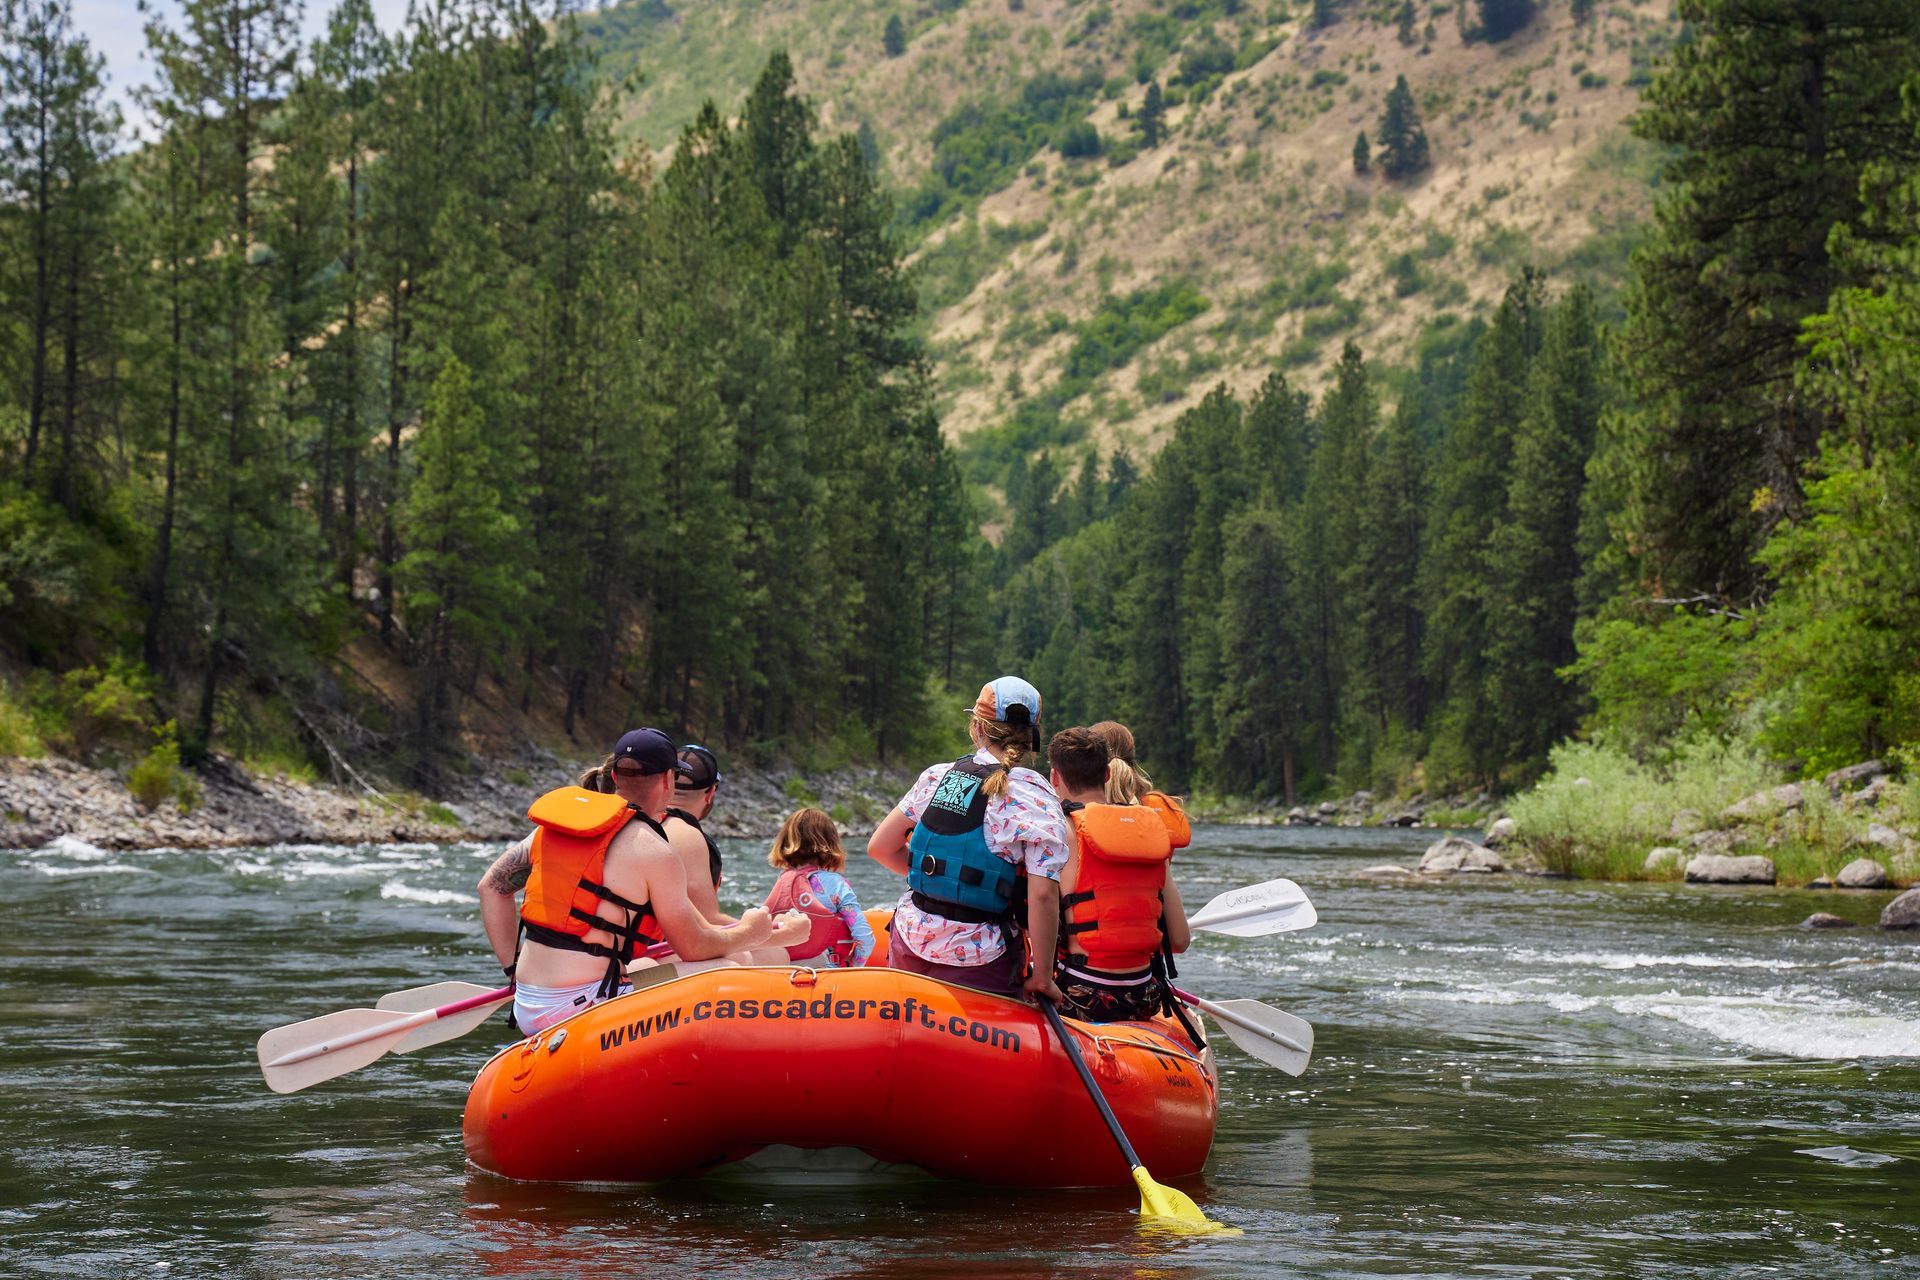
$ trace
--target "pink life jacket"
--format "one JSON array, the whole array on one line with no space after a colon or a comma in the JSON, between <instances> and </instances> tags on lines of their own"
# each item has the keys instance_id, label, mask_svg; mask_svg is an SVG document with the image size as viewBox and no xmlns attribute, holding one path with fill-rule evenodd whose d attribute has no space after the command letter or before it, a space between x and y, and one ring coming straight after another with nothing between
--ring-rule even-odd
<instances>
[{"instance_id":1,"label":"pink life jacket","mask_svg":"<svg viewBox=\"0 0 1920 1280\"><path fill-rule=\"evenodd\" d=\"M806 940L787 948L789 959L797 961L815 959L831 951L834 963L841 966L848 964L855 950L855 943L850 929L837 913L820 900L809 877L817 868L802 867L786 870L777 881L765 901L765 908L775 916L787 910L798 909L810 918L811 932Z\"/></svg>"}]
</instances>

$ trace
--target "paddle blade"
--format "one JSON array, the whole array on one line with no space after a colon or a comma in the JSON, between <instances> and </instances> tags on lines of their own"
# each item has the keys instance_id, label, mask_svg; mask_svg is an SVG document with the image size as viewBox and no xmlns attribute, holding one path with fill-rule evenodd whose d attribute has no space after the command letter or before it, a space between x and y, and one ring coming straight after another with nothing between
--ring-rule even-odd
<instances>
[{"instance_id":1,"label":"paddle blade","mask_svg":"<svg viewBox=\"0 0 1920 1280\"><path fill-rule=\"evenodd\" d=\"M1191 1198L1179 1190L1156 1183L1143 1166L1133 1166L1132 1175L1141 1195L1140 1228L1184 1234L1240 1234L1237 1229L1208 1218Z\"/></svg>"},{"instance_id":2,"label":"paddle blade","mask_svg":"<svg viewBox=\"0 0 1920 1280\"><path fill-rule=\"evenodd\" d=\"M509 995L421 1026L394 1044L391 1051L404 1054L465 1036L486 1022L512 996ZM475 997L491 994L493 990L477 984L455 981L448 981L388 994L377 1002L377 1009L412 1013L439 1008Z\"/></svg>"},{"instance_id":3,"label":"paddle blade","mask_svg":"<svg viewBox=\"0 0 1920 1280\"><path fill-rule=\"evenodd\" d=\"M271 1030L259 1037L257 1055L265 1081L275 1092L290 1093L358 1069L378 1060L418 1025L417 1014L371 1009L348 1009Z\"/></svg>"},{"instance_id":4,"label":"paddle blade","mask_svg":"<svg viewBox=\"0 0 1920 1280\"><path fill-rule=\"evenodd\" d=\"M1216 897L1189 919L1189 927L1237 937L1255 937L1308 928L1317 923L1317 911L1298 885L1288 879L1278 879L1232 890Z\"/></svg>"},{"instance_id":5,"label":"paddle blade","mask_svg":"<svg viewBox=\"0 0 1920 1280\"><path fill-rule=\"evenodd\" d=\"M1234 1044L1249 1055L1294 1076L1302 1074L1310 1063L1315 1031L1309 1022L1259 1001L1250 999L1233 999L1220 1002L1205 1002L1202 1007L1216 1018Z\"/></svg>"}]
</instances>

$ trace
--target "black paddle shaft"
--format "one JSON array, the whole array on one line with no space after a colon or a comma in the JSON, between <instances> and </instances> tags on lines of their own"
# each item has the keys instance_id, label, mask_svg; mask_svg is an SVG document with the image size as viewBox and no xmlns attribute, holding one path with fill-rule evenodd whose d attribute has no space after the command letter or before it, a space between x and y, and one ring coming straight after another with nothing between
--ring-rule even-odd
<instances>
[{"instance_id":1,"label":"black paddle shaft","mask_svg":"<svg viewBox=\"0 0 1920 1280\"><path fill-rule=\"evenodd\" d=\"M1129 1169L1140 1168L1141 1162L1110 1106L1098 1086L1077 1045L1072 1038L1059 1012L1051 1000L1041 995L1038 1003L1061 1042L1077 1073L1127 1162Z\"/></svg>"}]
</instances>

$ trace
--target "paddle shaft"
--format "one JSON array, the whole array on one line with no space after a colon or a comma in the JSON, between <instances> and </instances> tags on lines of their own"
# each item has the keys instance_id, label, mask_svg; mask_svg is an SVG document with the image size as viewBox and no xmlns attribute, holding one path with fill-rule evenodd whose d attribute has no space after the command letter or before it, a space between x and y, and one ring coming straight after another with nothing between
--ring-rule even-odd
<instances>
[{"instance_id":1,"label":"paddle shaft","mask_svg":"<svg viewBox=\"0 0 1920 1280\"><path fill-rule=\"evenodd\" d=\"M1141 1168L1140 1159L1099 1087L1056 1007L1050 999L1042 997L1037 1002L1061 1042L1068 1057L1131 1170Z\"/></svg>"},{"instance_id":2,"label":"paddle shaft","mask_svg":"<svg viewBox=\"0 0 1920 1280\"><path fill-rule=\"evenodd\" d=\"M1310 1052L1307 1048L1288 1037L1243 1017L1229 1009L1179 988L1172 988L1173 994L1186 1003L1197 1008L1222 1021L1231 1023L1250 1033L1271 1041L1296 1052L1305 1053Z\"/></svg>"},{"instance_id":3,"label":"paddle shaft","mask_svg":"<svg viewBox=\"0 0 1920 1280\"><path fill-rule=\"evenodd\" d=\"M469 997L441 1007L403 1016L399 1020L298 1049L265 1065L271 1067L291 1066L323 1055L415 1029L420 1026L485 1005L499 1003L513 996L514 988L509 986Z\"/></svg>"}]
</instances>

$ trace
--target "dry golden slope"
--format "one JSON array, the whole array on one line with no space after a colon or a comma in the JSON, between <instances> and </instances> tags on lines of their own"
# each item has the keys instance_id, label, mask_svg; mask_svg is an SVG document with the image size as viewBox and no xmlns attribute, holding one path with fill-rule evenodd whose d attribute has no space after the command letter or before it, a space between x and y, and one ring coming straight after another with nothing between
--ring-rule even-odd
<instances>
[{"instance_id":1,"label":"dry golden slope","mask_svg":"<svg viewBox=\"0 0 1920 1280\"><path fill-rule=\"evenodd\" d=\"M1210 309L1102 378L1065 412L1086 422L1093 441L1151 450L1169 422L1219 380L1245 392L1278 367L1314 385L1350 336L1371 355L1402 360L1427 319L1485 310L1525 262L1607 282L1623 275L1625 246L1650 204L1651 155L1623 127L1637 100L1628 76L1676 30L1663 6L1620 0L1576 27L1567 0L1547 0L1529 28L1499 46L1463 40L1455 11L1421 0L1417 13L1433 39L1402 46L1393 26L1369 19L1355 0L1328 29L1309 30L1306 4L1213 23L1231 46L1255 37L1277 42L1263 58L1230 76L1203 102L1171 108L1169 139L1116 168L1103 159L1068 161L1051 151L977 209L980 224L1026 224L1030 238L972 250L974 284L931 319L948 429L957 436L1006 419L1020 396L1051 385L1074 336L1059 326L1091 316L1104 296L1186 280L1212 300ZM642 58L650 80L632 100L634 127L655 146L667 143L702 95L736 103L772 47L789 48L800 84L831 126L873 125L895 184L911 190L928 170L933 126L958 104L1008 94L1040 70L1126 72L1133 50L1127 19L1163 9L1151 0L973 0L950 14L921 16L903 58L879 57L879 34L892 4L710 3L664 23ZM1434 167L1410 184L1354 175L1350 156L1358 130L1375 137L1383 98L1399 74L1406 74L1424 113ZM1100 101L1090 117L1110 142L1127 137L1146 89L1128 76L1119 97ZM1301 307L1287 297L1309 270L1344 263L1343 306ZM1390 263L1413 250L1417 280L1390 274ZM1315 72L1344 75L1344 82L1310 87ZM952 224L928 238L934 255Z\"/></svg>"}]
</instances>

